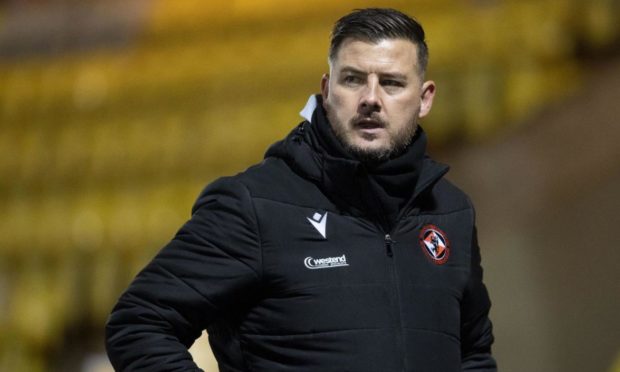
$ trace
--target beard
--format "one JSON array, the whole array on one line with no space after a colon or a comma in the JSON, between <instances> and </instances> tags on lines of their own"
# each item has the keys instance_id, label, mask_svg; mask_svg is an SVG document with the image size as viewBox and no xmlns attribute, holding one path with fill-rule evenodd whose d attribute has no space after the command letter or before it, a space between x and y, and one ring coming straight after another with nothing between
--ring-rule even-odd
<instances>
[{"instance_id":1,"label":"beard","mask_svg":"<svg viewBox=\"0 0 620 372\"><path fill-rule=\"evenodd\" d=\"M369 116L365 116L357 115L346 123L341 122L327 111L327 116L336 137L343 146L346 151L362 162L367 163L379 163L397 156L403 152L412 142L417 130L417 113L413 117L409 123L402 128L396 131L391 130L390 124L382 119L374 113ZM355 130L360 127L364 126L368 121L372 121L373 125L382 127L386 129L388 136L388 142L382 146L378 147L364 147L354 142Z\"/></svg>"}]
</instances>

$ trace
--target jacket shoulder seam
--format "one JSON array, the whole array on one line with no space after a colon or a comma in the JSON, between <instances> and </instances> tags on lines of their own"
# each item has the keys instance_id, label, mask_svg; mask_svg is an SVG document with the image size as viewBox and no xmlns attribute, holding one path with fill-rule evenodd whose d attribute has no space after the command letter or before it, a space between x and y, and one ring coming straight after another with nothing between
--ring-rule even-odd
<instances>
[{"instance_id":1,"label":"jacket shoulder seam","mask_svg":"<svg viewBox=\"0 0 620 372\"><path fill-rule=\"evenodd\" d=\"M252 211L258 243L258 247L260 252L260 271L261 272L257 273L261 282L264 277L264 257L262 240L260 224L257 215L256 207L254 201L255 197L252 194L250 190L245 183L240 180L235 180L240 184L241 184L245 191L248 197Z\"/></svg>"},{"instance_id":2,"label":"jacket shoulder seam","mask_svg":"<svg viewBox=\"0 0 620 372\"><path fill-rule=\"evenodd\" d=\"M468 211L472 209L471 206L467 206L467 207L462 208L445 212L429 213L420 213L415 216L436 216L447 215L465 211Z\"/></svg>"},{"instance_id":3,"label":"jacket shoulder seam","mask_svg":"<svg viewBox=\"0 0 620 372\"><path fill-rule=\"evenodd\" d=\"M316 205L305 205L289 202L274 199L266 197L254 196L253 199L265 200L268 201L292 206L306 208L312 209L315 208L316 210Z\"/></svg>"}]
</instances>

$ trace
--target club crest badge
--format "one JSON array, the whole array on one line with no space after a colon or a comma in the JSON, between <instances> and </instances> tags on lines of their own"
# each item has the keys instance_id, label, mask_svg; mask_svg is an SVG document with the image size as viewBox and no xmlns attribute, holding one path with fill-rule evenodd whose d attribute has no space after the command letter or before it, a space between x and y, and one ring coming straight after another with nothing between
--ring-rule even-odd
<instances>
[{"instance_id":1,"label":"club crest badge","mask_svg":"<svg viewBox=\"0 0 620 372\"><path fill-rule=\"evenodd\" d=\"M450 253L450 245L445 233L440 229L433 225L426 225L422 227L419 237L421 247L427 257L434 263L438 265L444 264L448 260Z\"/></svg>"}]
</instances>

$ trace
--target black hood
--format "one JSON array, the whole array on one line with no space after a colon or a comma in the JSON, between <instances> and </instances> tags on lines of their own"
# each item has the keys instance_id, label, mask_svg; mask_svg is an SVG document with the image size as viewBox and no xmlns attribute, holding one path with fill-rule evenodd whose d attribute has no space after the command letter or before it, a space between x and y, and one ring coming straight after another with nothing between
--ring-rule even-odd
<instances>
[{"instance_id":1,"label":"black hood","mask_svg":"<svg viewBox=\"0 0 620 372\"><path fill-rule=\"evenodd\" d=\"M310 121L305 121L300 124L283 140L275 143L267 151L265 157L276 157L285 160L294 171L303 177L313 181L330 196L341 209L350 213L375 215L385 227L391 227L399 214L413 199L445 174L449 167L432 161L425 153L427 141L425 132L419 126L412 142L403 152L385 161L374 164L365 163L357 159L344 148L333 132L323 109L321 96L317 95L315 99L316 105Z\"/></svg>"}]
</instances>

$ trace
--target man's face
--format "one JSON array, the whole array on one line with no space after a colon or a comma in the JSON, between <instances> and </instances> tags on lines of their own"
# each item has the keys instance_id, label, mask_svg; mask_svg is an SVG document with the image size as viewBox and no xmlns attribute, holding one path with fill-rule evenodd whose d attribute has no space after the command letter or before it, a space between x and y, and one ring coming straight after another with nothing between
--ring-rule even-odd
<instances>
[{"instance_id":1,"label":"man's face","mask_svg":"<svg viewBox=\"0 0 620 372\"><path fill-rule=\"evenodd\" d=\"M353 39L346 39L342 44L336 56L330 64L330 75L324 75L321 84L323 99L323 105L335 134L348 150L362 160L383 160L405 148L411 141L416 131L418 118L424 117L430 110L436 87L432 81L422 82L419 71L416 45L406 39L385 39L375 43Z\"/></svg>"}]
</instances>

